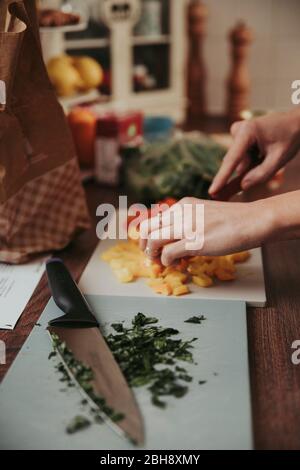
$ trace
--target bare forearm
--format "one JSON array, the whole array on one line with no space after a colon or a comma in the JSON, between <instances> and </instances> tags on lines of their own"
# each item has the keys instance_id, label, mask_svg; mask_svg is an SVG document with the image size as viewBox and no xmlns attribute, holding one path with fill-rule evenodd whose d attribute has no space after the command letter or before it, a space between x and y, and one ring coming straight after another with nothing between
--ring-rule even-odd
<instances>
[{"instance_id":1,"label":"bare forearm","mask_svg":"<svg viewBox=\"0 0 300 470\"><path fill-rule=\"evenodd\" d=\"M259 201L258 204L264 205L263 215L268 216L270 211L271 217L271 229L266 234L266 241L273 241L295 239L300 238L300 190L298 190L270 198L264 201Z\"/></svg>"}]
</instances>

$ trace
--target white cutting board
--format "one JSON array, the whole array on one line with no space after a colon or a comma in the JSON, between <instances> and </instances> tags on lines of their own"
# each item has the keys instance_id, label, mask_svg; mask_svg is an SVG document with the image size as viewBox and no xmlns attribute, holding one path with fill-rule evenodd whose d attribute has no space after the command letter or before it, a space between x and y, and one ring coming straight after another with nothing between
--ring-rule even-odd
<instances>
[{"instance_id":1,"label":"white cutting board","mask_svg":"<svg viewBox=\"0 0 300 470\"><path fill-rule=\"evenodd\" d=\"M251 256L248 261L237 265L237 279L230 282L215 282L215 285L209 288L202 288L189 283L191 293L185 296L177 297L178 301L183 301L187 299L239 300L244 301L250 306L257 307L264 307L266 304L266 297L261 249L259 248L251 251ZM131 283L123 284L118 281L108 263L104 262L101 258L101 254L108 249L119 242L115 240L104 240L99 243L90 260L82 276L79 284L83 293L87 295L103 295L122 296L145 297L160 297L160 295L155 293L146 283L146 279L140 279Z\"/></svg>"},{"instance_id":2,"label":"white cutting board","mask_svg":"<svg viewBox=\"0 0 300 470\"><path fill-rule=\"evenodd\" d=\"M106 335L111 333L111 323L125 321L127 325L139 310L158 319L161 326L179 329L181 339L189 340L196 336L193 351L195 364L181 362L193 379L188 385L189 391L184 398L165 397L168 405L164 410L153 406L147 386L133 389L143 417L146 438L144 449L192 450L201 449L213 450L220 449L252 449L252 438L251 409L249 379L246 311L244 302L228 302L189 300L180 303L174 298L157 298L89 296L87 300ZM128 441L122 439L106 425L94 424L86 430L72 435L65 434L65 426L78 414L89 417L87 409L80 404L82 398L76 387L66 388L55 368L59 361L58 357L47 360L52 348L46 328L49 321L62 313L51 299L0 386L0 449L111 450L136 450ZM204 313L206 320L200 325L185 323L186 318ZM207 382L200 386L199 379Z\"/></svg>"}]
</instances>

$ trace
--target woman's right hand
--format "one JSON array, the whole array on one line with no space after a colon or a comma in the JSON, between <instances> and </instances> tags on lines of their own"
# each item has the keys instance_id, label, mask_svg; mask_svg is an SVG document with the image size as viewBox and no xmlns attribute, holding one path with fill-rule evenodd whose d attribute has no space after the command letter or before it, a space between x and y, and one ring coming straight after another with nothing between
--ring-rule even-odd
<instances>
[{"instance_id":1,"label":"woman's right hand","mask_svg":"<svg viewBox=\"0 0 300 470\"><path fill-rule=\"evenodd\" d=\"M250 157L248 152L254 145L258 147L262 161L258 166L248 171L242 181L241 188L245 190L258 184L268 180L282 167L290 160L294 157L300 148L300 108L287 113L274 113L248 121L242 121L234 123L231 128L231 133L233 137L233 142L229 150L225 156L221 166L209 190L209 192L212 196L223 188L235 170L239 174L244 173L250 165Z\"/></svg>"}]
</instances>

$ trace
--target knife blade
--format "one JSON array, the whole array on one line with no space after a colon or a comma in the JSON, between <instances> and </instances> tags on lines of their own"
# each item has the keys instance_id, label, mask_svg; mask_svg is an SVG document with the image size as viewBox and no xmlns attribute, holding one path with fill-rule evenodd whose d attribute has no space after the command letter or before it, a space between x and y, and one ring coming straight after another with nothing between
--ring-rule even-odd
<instances>
[{"instance_id":1,"label":"knife blade","mask_svg":"<svg viewBox=\"0 0 300 470\"><path fill-rule=\"evenodd\" d=\"M219 191L211 196L210 199L218 201L222 201L224 202L228 201L235 195L242 191L241 184L246 174L252 169L259 165L262 161L259 148L255 143L248 151L248 156L250 157L249 166L239 175L233 178Z\"/></svg>"},{"instance_id":2,"label":"knife blade","mask_svg":"<svg viewBox=\"0 0 300 470\"><path fill-rule=\"evenodd\" d=\"M122 436L130 439L140 446L144 441L144 434L142 418L134 396L125 379L118 365L100 332L99 325L86 301L63 262L59 259L50 259L46 266L49 287L56 305L63 311L64 315L50 321L48 325L50 335L56 334L59 339L72 353L75 359L93 371L92 389L95 395L105 400L105 404L116 413L120 413L125 417L115 424L108 415L104 413L106 421L112 429ZM78 383L72 370L66 367L66 371L72 380ZM92 400L93 406L98 408L100 416L103 416L103 410ZM81 388L81 393L86 394L90 403L92 398ZM57 350L66 366L63 355Z\"/></svg>"}]
</instances>

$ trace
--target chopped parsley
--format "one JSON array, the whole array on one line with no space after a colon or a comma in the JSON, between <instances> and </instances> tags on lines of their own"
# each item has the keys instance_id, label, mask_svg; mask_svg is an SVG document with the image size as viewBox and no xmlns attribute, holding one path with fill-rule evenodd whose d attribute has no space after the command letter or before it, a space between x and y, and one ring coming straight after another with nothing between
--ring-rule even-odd
<instances>
[{"instance_id":1,"label":"chopped parsley","mask_svg":"<svg viewBox=\"0 0 300 470\"><path fill-rule=\"evenodd\" d=\"M191 317L187 320L184 322L187 323L200 324L205 320L207 319L203 316L205 315L200 315L202 316L195 316Z\"/></svg>"},{"instance_id":2,"label":"chopped parsley","mask_svg":"<svg viewBox=\"0 0 300 470\"><path fill-rule=\"evenodd\" d=\"M183 398L188 391L188 383L192 382L193 378L182 365L182 362L195 364L192 353L193 345L197 338L186 341L178 337L179 331L173 328L159 326L157 318L147 316L140 312L132 319L130 327L125 327L123 323L119 322L111 325L113 331L105 339L121 369L130 387L146 387L150 394L152 403L159 408L167 408L167 397ZM99 409L112 420L116 422L124 419L124 415L110 408L103 397L96 395L92 387L93 375L93 370L75 359L71 351L59 339L57 335L51 334L54 348L59 350L66 365L71 371L79 385L100 409L90 407L90 411L93 415L95 422L103 422ZM76 416L66 428L66 432L73 433L90 425L89 421L81 416ZM64 365L61 361L56 367L61 375L61 381L66 383L68 387L75 386ZM205 319L203 315L199 317L192 317L185 322L189 323L200 323ZM80 404L90 406L87 399L83 399ZM56 354L55 350L49 355L49 359ZM199 381L200 386L207 381Z\"/></svg>"},{"instance_id":3,"label":"chopped parsley","mask_svg":"<svg viewBox=\"0 0 300 470\"><path fill-rule=\"evenodd\" d=\"M94 413L96 422L99 422L99 410L107 416L114 422L117 422L125 418L122 413L117 412L107 405L106 400L95 393L93 389L92 382L94 377L92 369L86 366L75 358L71 351L67 348L65 343L61 342L58 336L52 333L51 336L54 347L60 351L66 365L72 373L80 386L97 406L100 409L90 409L90 411ZM61 375L60 382L66 382L68 387L74 386L74 384L62 361L56 367ZM81 405L88 404L88 400L81 400ZM69 433L68 429L65 430Z\"/></svg>"},{"instance_id":4,"label":"chopped parsley","mask_svg":"<svg viewBox=\"0 0 300 470\"><path fill-rule=\"evenodd\" d=\"M86 417L79 415L73 418L67 426L66 428L66 432L69 434L73 434L78 431L85 429L91 425L91 423Z\"/></svg>"},{"instance_id":5,"label":"chopped parsley","mask_svg":"<svg viewBox=\"0 0 300 470\"><path fill-rule=\"evenodd\" d=\"M164 328L157 325L159 319L152 317L148 317L142 313L139 313L133 318L130 329L125 327L120 328L120 324L112 324L112 328L117 332L107 336L106 339L108 345L114 355L130 386L135 387L139 387L146 386L151 395L151 399L153 404L162 408L166 408L166 402L161 398L171 396L181 399L188 391L187 383L193 380L184 368L177 364L181 361L193 363L193 356L191 350L196 337L189 341L184 341L178 338L179 331L172 328Z\"/></svg>"}]
</instances>

